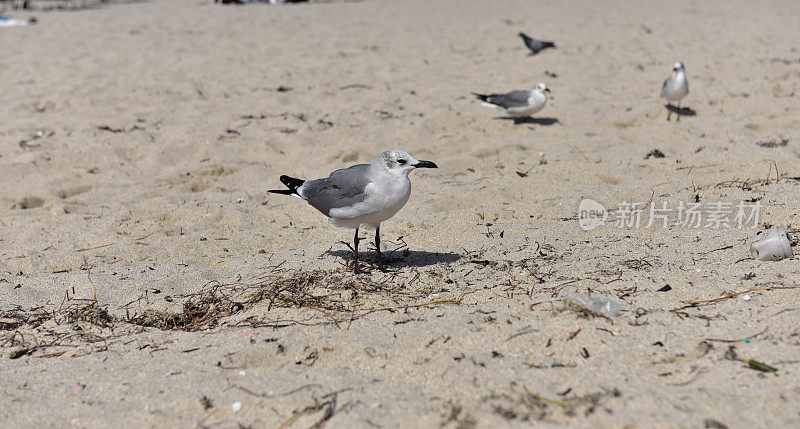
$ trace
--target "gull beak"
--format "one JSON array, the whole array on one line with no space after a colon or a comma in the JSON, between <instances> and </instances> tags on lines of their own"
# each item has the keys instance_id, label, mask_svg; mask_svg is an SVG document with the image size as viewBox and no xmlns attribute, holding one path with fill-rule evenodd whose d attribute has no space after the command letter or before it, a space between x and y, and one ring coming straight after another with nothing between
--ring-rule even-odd
<instances>
[{"instance_id":1,"label":"gull beak","mask_svg":"<svg viewBox=\"0 0 800 429\"><path fill-rule=\"evenodd\" d=\"M438 168L438 167L434 162L428 161L418 161L417 163L413 165L413 167L418 168Z\"/></svg>"},{"instance_id":2,"label":"gull beak","mask_svg":"<svg viewBox=\"0 0 800 429\"><path fill-rule=\"evenodd\" d=\"M546 88L545 87L544 92L550 93L552 91L548 88Z\"/></svg>"}]
</instances>

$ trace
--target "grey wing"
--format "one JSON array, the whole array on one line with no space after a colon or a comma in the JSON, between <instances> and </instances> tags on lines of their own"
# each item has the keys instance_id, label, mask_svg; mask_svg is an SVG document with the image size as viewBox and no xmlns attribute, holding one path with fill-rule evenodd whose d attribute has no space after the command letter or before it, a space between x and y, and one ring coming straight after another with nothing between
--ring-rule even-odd
<instances>
[{"instance_id":1,"label":"grey wing","mask_svg":"<svg viewBox=\"0 0 800 429\"><path fill-rule=\"evenodd\" d=\"M662 96L665 96L672 88L674 79L674 75L670 75L664 82L662 86L661 93Z\"/></svg>"},{"instance_id":2,"label":"grey wing","mask_svg":"<svg viewBox=\"0 0 800 429\"><path fill-rule=\"evenodd\" d=\"M364 201L366 197L365 192L366 187L370 183L367 175L369 164L359 164L348 168L334 171L328 178L308 181L303 185L302 195L308 202L312 206L329 217L331 209L351 206Z\"/></svg>"},{"instance_id":3,"label":"grey wing","mask_svg":"<svg viewBox=\"0 0 800 429\"><path fill-rule=\"evenodd\" d=\"M528 105L528 99L530 95L530 91L521 90L517 90L504 94L492 94L487 97L486 101L493 104L506 108L506 109L516 107L523 107Z\"/></svg>"}]
</instances>

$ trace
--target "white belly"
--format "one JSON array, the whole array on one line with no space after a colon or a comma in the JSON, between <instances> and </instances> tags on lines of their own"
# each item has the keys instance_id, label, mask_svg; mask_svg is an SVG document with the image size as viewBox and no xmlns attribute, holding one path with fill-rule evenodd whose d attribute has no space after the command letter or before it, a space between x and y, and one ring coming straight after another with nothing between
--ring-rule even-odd
<instances>
[{"instance_id":1,"label":"white belly","mask_svg":"<svg viewBox=\"0 0 800 429\"><path fill-rule=\"evenodd\" d=\"M544 106L544 101L538 105L522 107L510 108L506 110L509 115L517 117L525 117L530 116L542 110Z\"/></svg>"},{"instance_id":2,"label":"white belly","mask_svg":"<svg viewBox=\"0 0 800 429\"><path fill-rule=\"evenodd\" d=\"M405 180L394 180L388 183L373 183L367 186L367 196L364 201L349 207L334 209L330 210L330 222L338 226L356 228L362 225L369 228L375 228L382 222L391 218L404 206L410 197L411 189L410 181L406 177Z\"/></svg>"},{"instance_id":3,"label":"white belly","mask_svg":"<svg viewBox=\"0 0 800 429\"><path fill-rule=\"evenodd\" d=\"M546 95L533 90L527 101L528 106L520 107L514 107L506 109L506 112L510 115L516 117L525 117L530 116L542 110L545 106L547 99Z\"/></svg>"},{"instance_id":4,"label":"white belly","mask_svg":"<svg viewBox=\"0 0 800 429\"><path fill-rule=\"evenodd\" d=\"M663 89L661 95L662 97L671 102L675 102L679 101L686 96L689 92L688 86L688 82L684 75L678 75L675 79L671 80Z\"/></svg>"}]
</instances>

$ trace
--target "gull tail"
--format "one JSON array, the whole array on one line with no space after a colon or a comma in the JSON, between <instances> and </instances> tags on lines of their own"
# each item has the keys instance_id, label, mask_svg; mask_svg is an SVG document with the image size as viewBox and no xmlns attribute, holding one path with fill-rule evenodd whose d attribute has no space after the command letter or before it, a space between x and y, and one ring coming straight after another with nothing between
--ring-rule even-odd
<instances>
[{"instance_id":1,"label":"gull tail","mask_svg":"<svg viewBox=\"0 0 800 429\"><path fill-rule=\"evenodd\" d=\"M556 46L554 42L550 41L542 41L543 47L542 49L549 48L555 48Z\"/></svg>"},{"instance_id":2,"label":"gull tail","mask_svg":"<svg viewBox=\"0 0 800 429\"><path fill-rule=\"evenodd\" d=\"M269 193L273 193L287 195L291 195L303 198L296 190L303 185L305 181L301 179L293 178L286 175L280 176L280 181L289 189L273 190L268 190Z\"/></svg>"},{"instance_id":3,"label":"gull tail","mask_svg":"<svg viewBox=\"0 0 800 429\"><path fill-rule=\"evenodd\" d=\"M498 105L491 101L492 95L481 94L475 93L471 93L478 99L482 101L483 101L482 106L485 107L494 108L498 108L502 109L503 107Z\"/></svg>"},{"instance_id":4,"label":"gull tail","mask_svg":"<svg viewBox=\"0 0 800 429\"><path fill-rule=\"evenodd\" d=\"M485 102L489 102L490 95L488 95L476 93L473 92L472 94L478 99Z\"/></svg>"}]
</instances>

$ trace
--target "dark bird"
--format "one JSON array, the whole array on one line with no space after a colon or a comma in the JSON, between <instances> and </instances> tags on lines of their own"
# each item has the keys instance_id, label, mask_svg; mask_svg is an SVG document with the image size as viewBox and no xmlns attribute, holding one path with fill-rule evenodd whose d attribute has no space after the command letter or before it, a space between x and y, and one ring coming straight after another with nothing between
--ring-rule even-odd
<instances>
[{"instance_id":1,"label":"dark bird","mask_svg":"<svg viewBox=\"0 0 800 429\"><path fill-rule=\"evenodd\" d=\"M520 31L519 35L523 40L525 44L532 52L530 55L536 55L541 51L548 48L556 48L555 42L549 41L544 41L529 37L524 33Z\"/></svg>"}]
</instances>

